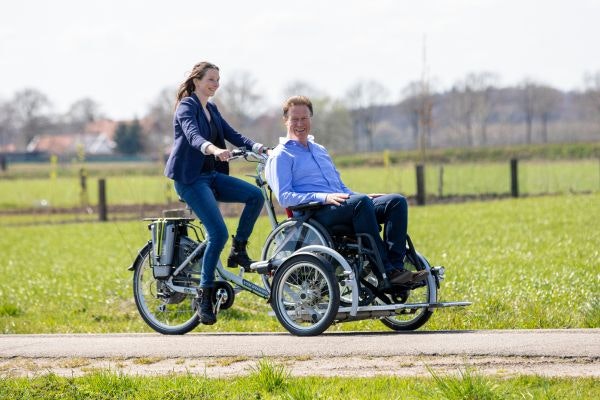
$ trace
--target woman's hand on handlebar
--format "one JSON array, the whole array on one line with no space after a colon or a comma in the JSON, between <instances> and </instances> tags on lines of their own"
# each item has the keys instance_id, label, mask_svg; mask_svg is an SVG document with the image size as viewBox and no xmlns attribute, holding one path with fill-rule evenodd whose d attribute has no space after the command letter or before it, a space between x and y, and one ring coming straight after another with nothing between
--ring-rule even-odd
<instances>
[{"instance_id":1,"label":"woman's hand on handlebar","mask_svg":"<svg viewBox=\"0 0 600 400\"><path fill-rule=\"evenodd\" d=\"M215 149L212 153L215 157L217 159L220 161L228 161L231 157L232 156L231 152L227 149L222 149L215 147Z\"/></svg>"}]
</instances>

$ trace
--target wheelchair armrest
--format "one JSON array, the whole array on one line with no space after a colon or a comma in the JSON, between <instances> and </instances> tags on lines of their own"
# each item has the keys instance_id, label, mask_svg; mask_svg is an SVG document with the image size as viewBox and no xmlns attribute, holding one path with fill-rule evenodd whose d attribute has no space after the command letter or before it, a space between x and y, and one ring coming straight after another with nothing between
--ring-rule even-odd
<instances>
[{"instance_id":1,"label":"wheelchair armrest","mask_svg":"<svg viewBox=\"0 0 600 400\"><path fill-rule=\"evenodd\" d=\"M293 216L293 212L296 211L304 211L315 210L322 207L324 204L317 202L310 202L308 203L304 203L293 206L287 207L285 210L288 218L292 218Z\"/></svg>"},{"instance_id":2,"label":"wheelchair armrest","mask_svg":"<svg viewBox=\"0 0 600 400\"><path fill-rule=\"evenodd\" d=\"M325 204L318 202L310 202L308 203L304 203L293 206L287 207L290 211L302 211L321 208Z\"/></svg>"}]
</instances>

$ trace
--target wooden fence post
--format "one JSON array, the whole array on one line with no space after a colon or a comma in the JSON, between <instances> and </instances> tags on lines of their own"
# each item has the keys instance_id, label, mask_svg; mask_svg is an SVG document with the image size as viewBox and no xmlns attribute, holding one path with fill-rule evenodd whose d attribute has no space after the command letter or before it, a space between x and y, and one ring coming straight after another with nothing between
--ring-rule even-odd
<instances>
[{"instance_id":1,"label":"wooden fence post","mask_svg":"<svg viewBox=\"0 0 600 400\"><path fill-rule=\"evenodd\" d=\"M444 182L444 166L442 165L439 166L438 186L438 196L440 199L443 198L443 194L444 192L443 188Z\"/></svg>"},{"instance_id":2,"label":"wooden fence post","mask_svg":"<svg viewBox=\"0 0 600 400\"><path fill-rule=\"evenodd\" d=\"M102 178L98 180L98 193L99 197L98 201L98 205L99 221L107 221L107 215L106 192L106 185L105 180L106 179Z\"/></svg>"},{"instance_id":3,"label":"wooden fence post","mask_svg":"<svg viewBox=\"0 0 600 400\"><path fill-rule=\"evenodd\" d=\"M416 186L417 192L416 197L417 205L425 205L425 179L424 172L425 166L422 164L416 164Z\"/></svg>"},{"instance_id":4,"label":"wooden fence post","mask_svg":"<svg viewBox=\"0 0 600 400\"><path fill-rule=\"evenodd\" d=\"M519 197L518 173L518 160L514 158L510 160L510 165L511 193L512 197L516 198Z\"/></svg>"}]
</instances>

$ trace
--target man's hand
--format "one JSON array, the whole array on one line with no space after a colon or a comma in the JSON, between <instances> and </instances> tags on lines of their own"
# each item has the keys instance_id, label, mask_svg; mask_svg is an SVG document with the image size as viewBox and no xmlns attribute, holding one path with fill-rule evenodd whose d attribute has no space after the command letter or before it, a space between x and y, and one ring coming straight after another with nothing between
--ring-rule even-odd
<instances>
[{"instance_id":1,"label":"man's hand","mask_svg":"<svg viewBox=\"0 0 600 400\"><path fill-rule=\"evenodd\" d=\"M326 204L331 204L339 206L340 204L345 202L345 200L349 198L349 194L345 193L331 193L326 195L325 205Z\"/></svg>"},{"instance_id":2,"label":"man's hand","mask_svg":"<svg viewBox=\"0 0 600 400\"><path fill-rule=\"evenodd\" d=\"M369 197L373 199L378 197L386 195L383 193L370 193L372 194L368 194L368 198Z\"/></svg>"}]
</instances>

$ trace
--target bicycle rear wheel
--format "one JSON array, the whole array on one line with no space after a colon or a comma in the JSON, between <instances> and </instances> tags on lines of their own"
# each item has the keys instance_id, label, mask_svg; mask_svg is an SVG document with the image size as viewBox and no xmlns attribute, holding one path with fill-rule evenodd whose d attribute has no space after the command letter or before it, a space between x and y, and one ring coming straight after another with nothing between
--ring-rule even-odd
<instances>
[{"instance_id":1,"label":"bicycle rear wheel","mask_svg":"<svg viewBox=\"0 0 600 400\"><path fill-rule=\"evenodd\" d=\"M198 284L197 279L190 274L181 274L177 278L177 286L186 286L190 288L190 293L182 293L171 290L166 284L164 280L154 278L150 261L151 243L147 244L140 252L134 264L133 291L135 302L138 310L144 321L154 330L162 334L175 335L185 334L198 326L200 321L196 312L196 304L195 295Z\"/></svg>"}]
</instances>

